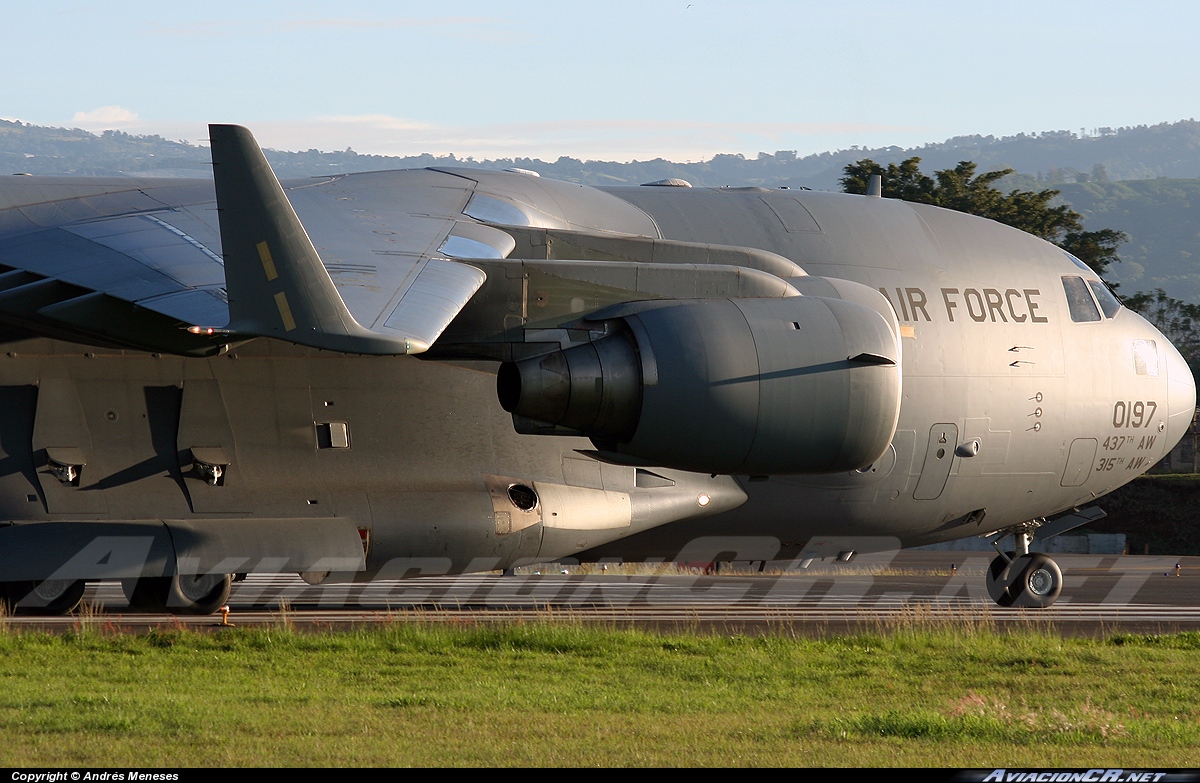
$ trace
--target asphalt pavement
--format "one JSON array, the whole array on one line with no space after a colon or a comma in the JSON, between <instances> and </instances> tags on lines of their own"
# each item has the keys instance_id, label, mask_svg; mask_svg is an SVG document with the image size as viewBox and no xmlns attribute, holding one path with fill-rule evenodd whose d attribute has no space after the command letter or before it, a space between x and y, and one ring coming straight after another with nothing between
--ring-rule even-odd
<instances>
[{"instance_id":1,"label":"asphalt pavement","mask_svg":"<svg viewBox=\"0 0 1200 783\"><path fill-rule=\"evenodd\" d=\"M1000 629L1034 627L1065 634L1157 633L1200 630L1200 557L1085 555L1056 555L1064 576L1064 589L1056 605L1044 610L1004 609L987 596L983 575L991 559L988 553L906 551L859 558L847 564L813 563L806 569L776 563L728 566L716 574L692 573L671 567L611 566L605 574L597 567L545 565L509 575L479 574L312 586L293 575L253 575L234 585L225 622L244 627L287 625L301 629L340 629L385 623L585 622L609 625L723 633L779 633L824 634L919 625L984 626ZM90 586L83 609L71 616L51 618L17 616L4 619L11 626L63 631L87 627L115 632L171 627L220 630L222 616L190 617L131 612L118 582Z\"/></svg>"}]
</instances>

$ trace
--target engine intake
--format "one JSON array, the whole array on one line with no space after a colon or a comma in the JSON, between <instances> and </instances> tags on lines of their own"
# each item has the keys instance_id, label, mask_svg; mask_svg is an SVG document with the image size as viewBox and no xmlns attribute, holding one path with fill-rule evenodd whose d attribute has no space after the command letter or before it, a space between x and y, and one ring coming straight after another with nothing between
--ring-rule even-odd
<instances>
[{"instance_id":1,"label":"engine intake","mask_svg":"<svg viewBox=\"0 0 1200 783\"><path fill-rule=\"evenodd\" d=\"M501 365L497 381L498 397L505 410L542 422L572 429L603 441L627 441L633 436L639 419L643 382L636 343L627 328L618 333L595 341L517 363L507 362Z\"/></svg>"},{"instance_id":2,"label":"engine intake","mask_svg":"<svg viewBox=\"0 0 1200 783\"><path fill-rule=\"evenodd\" d=\"M713 299L639 303L620 315L610 336L551 354L501 365L497 391L504 409L518 416L584 433L601 450L633 462L714 474L795 474L841 472L868 466L887 449L897 425L901 394L900 330L891 309L877 292L879 307L864 291L855 291L858 302L815 296L768 299Z\"/></svg>"}]
</instances>

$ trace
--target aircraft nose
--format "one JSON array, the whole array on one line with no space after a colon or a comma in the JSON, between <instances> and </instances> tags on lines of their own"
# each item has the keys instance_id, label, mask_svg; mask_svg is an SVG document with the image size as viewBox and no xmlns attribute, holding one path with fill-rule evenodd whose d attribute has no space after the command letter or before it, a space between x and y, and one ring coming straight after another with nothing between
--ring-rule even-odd
<instances>
[{"instance_id":1,"label":"aircraft nose","mask_svg":"<svg viewBox=\"0 0 1200 783\"><path fill-rule=\"evenodd\" d=\"M1196 409L1196 387L1192 373L1187 363L1176 348L1170 342L1166 343L1167 395L1168 410L1167 445L1172 448L1189 431Z\"/></svg>"}]
</instances>

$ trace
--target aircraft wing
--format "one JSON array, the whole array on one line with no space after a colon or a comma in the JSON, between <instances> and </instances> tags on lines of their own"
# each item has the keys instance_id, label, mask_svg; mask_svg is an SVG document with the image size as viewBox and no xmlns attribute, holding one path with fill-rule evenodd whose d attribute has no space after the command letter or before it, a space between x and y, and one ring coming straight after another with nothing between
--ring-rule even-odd
<instances>
[{"instance_id":1,"label":"aircraft wing","mask_svg":"<svg viewBox=\"0 0 1200 783\"><path fill-rule=\"evenodd\" d=\"M270 335L299 344L357 353L393 354L422 352L430 346L487 278L483 270L450 259L442 247L470 248L473 256L503 255L489 229L463 216L475 184L451 174L429 171L395 172L407 177L363 178L351 194L338 176L289 184L286 196L249 132L236 126L212 126L215 181L11 177L0 185L0 322L21 331L90 344L192 355L210 355L229 342Z\"/></svg>"},{"instance_id":2,"label":"aircraft wing","mask_svg":"<svg viewBox=\"0 0 1200 783\"><path fill-rule=\"evenodd\" d=\"M9 177L0 182L0 321L22 337L30 333L85 344L196 356L211 355L236 342L263 336L328 350L366 354L413 354L428 350L454 320L462 323L441 342L461 354L463 343L492 342L515 325L555 326L578 317L580 307L656 298L692 298L739 292L744 296L792 296L798 292L788 281L805 274L794 262L763 250L664 239L654 219L632 203L599 190L518 173L451 168L361 173L279 183L249 131L237 125L210 125L214 180L101 179Z\"/></svg>"}]
</instances>

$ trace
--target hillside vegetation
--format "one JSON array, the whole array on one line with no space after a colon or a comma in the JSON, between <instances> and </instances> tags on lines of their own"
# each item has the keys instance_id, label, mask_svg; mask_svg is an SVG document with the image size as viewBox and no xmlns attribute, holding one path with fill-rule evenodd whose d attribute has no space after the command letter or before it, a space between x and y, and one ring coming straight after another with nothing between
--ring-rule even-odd
<instances>
[{"instance_id":1,"label":"hillside vegetation","mask_svg":"<svg viewBox=\"0 0 1200 783\"><path fill-rule=\"evenodd\" d=\"M1083 134L1060 130L1003 137L965 136L917 147L852 148L803 156L784 150L747 157L740 154L719 154L707 161L682 163L661 159L625 162L582 160L562 156L553 162L526 158L487 160L420 154L398 157L359 154L353 151L269 151L268 158L281 176L308 176L334 172L464 163L491 168L527 167L553 178L595 185L620 183L637 184L675 175L702 186L789 185L836 191L844 166L867 157L886 165L916 155L931 169L952 167L961 160L972 160L981 171L1008 167L1050 185L1098 176L1114 180L1143 179L1153 177L1200 178L1200 121L1186 120L1174 123L1114 129L1102 128ZM0 119L0 173L69 174L113 174L175 169L204 173L209 161L206 147L152 136L136 136L112 130L97 135L76 129L51 128Z\"/></svg>"},{"instance_id":2,"label":"hillside vegetation","mask_svg":"<svg viewBox=\"0 0 1200 783\"><path fill-rule=\"evenodd\" d=\"M1085 216L1087 227L1102 227L1124 231L1130 239L1118 250L1123 261L1108 270L1108 276L1120 285L1121 294L1162 288L1175 298L1200 304L1200 179L1160 179L1108 181L1053 186L1061 191L1060 199Z\"/></svg>"}]
</instances>

